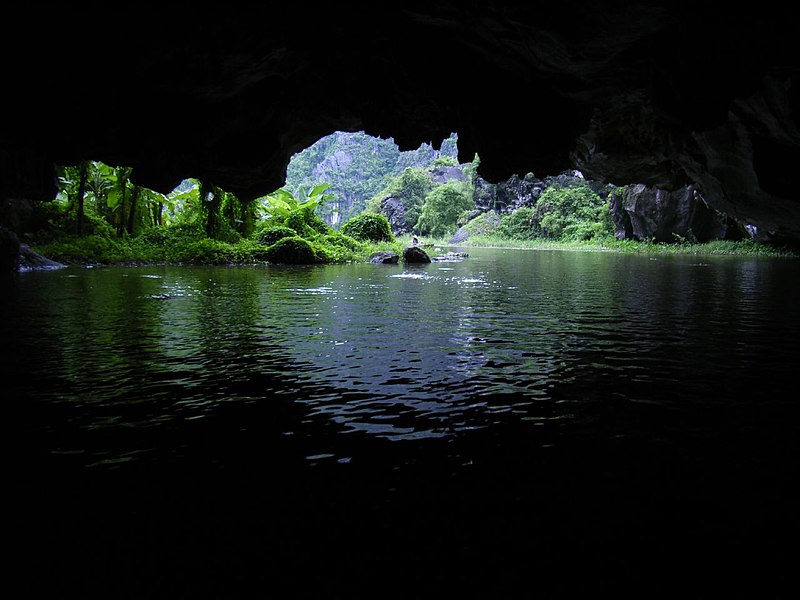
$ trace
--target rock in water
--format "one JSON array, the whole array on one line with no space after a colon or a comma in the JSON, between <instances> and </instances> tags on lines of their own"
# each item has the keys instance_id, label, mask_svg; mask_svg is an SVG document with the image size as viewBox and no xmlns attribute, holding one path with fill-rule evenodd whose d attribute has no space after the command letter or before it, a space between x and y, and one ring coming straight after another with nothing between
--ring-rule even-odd
<instances>
[{"instance_id":1,"label":"rock in water","mask_svg":"<svg viewBox=\"0 0 800 600\"><path fill-rule=\"evenodd\" d=\"M430 257L423 249L418 246L409 246L404 249L403 254L403 260L407 263L428 263L432 262Z\"/></svg>"},{"instance_id":2,"label":"rock in water","mask_svg":"<svg viewBox=\"0 0 800 600\"><path fill-rule=\"evenodd\" d=\"M372 254L369 261L373 264L396 264L399 259L399 255L392 251L380 251Z\"/></svg>"}]
</instances>

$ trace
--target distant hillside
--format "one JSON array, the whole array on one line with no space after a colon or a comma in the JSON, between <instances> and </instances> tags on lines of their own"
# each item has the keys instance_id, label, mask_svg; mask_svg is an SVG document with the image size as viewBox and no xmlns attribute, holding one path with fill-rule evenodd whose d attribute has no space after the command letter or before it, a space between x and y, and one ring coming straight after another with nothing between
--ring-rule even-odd
<instances>
[{"instance_id":1,"label":"distant hillside","mask_svg":"<svg viewBox=\"0 0 800 600\"><path fill-rule=\"evenodd\" d=\"M308 148L294 155L288 164L286 188L295 195L302 186L310 187L322 182L329 182L331 186L326 193L333 195L336 199L323 207L322 213L328 223L335 225L363 212L367 200L384 188L392 178L396 177L407 167L429 167L439 157L449 157L458 160L457 134L453 133L442 142L438 151L431 144L423 143L417 150L401 151L392 138L386 139L373 137L361 132L336 132L319 140Z\"/></svg>"}]
</instances>

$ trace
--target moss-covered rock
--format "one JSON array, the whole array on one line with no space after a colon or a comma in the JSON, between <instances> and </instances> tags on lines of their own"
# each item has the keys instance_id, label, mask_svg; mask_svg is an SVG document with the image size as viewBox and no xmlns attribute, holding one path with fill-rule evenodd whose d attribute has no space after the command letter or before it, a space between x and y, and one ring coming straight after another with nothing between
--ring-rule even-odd
<instances>
[{"instance_id":1,"label":"moss-covered rock","mask_svg":"<svg viewBox=\"0 0 800 600\"><path fill-rule=\"evenodd\" d=\"M312 264L319 262L317 254L309 241L298 236L282 238L274 244L268 247L264 253L266 260L274 263L297 264Z\"/></svg>"},{"instance_id":2,"label":"moss-covered rock","mask_svg":"<svg viewBox=\"0 0 800 600\"><path fill-rule=\"evenodd\" d=\"M270 246L274 244L278 241L284 238L297 236L298 234L294 229L280 225L264 229L258 233L256 237L259 243L265 246Z\"/></svg>"},{"instance_id":3,"label":"moss-covered rock","mask_svg":"<svg viewBox=\"0 0 800 600\"><path fill-rule=\"evenodd\" d=\"M364 213L349 220L341 227L340 232L355 239L364 241L377 242L387 241L388 242L394 241L394 237L387 217L381 214L371 213Z\"/></svg>"}]
</instances>

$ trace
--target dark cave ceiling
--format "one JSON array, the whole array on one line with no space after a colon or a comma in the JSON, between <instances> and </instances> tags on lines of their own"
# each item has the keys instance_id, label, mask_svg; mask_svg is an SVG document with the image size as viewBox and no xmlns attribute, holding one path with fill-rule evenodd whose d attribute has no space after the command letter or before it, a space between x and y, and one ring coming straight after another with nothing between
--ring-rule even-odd
<instances>
[{"instance_id":1,"label":"dark cave ceiling","mask_svg":"<svg viewBox=\"0 0 800 600\"><path fill-rule=\"evenodd\" d=\"M66 5L21 7L2 42L4 107L0 137L1 193L6 199L53 197L53 166L89 159L133 167L134 182L165 193L186 177L197 177L242 197L259 197L282 186L289 157L333 131L360 131L394 139L404 150L457 133L463 162L479 153L482 177L494 182L531 171L541 177L575 167L591 178L618 184L639 183L671 189L693 182L713 207L779 236L800 240L800 202L792 176L800 157L798 102L800 29L786 2L780 10L763 5L723 5L725 10L688 4L596 2L436 3L378 3L361 6L291 3L81 7Z\"/></svg>"}]
</instances>

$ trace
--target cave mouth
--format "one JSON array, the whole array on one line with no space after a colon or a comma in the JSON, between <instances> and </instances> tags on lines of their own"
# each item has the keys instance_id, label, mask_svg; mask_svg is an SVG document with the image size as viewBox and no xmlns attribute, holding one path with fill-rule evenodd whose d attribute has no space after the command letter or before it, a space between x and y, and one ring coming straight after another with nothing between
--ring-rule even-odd
<instances>
[{"instance_id":1,"label":"cave mouth","mask_svg":"<svg viewBox=\"0 0 800 600\"><path fill-rule=\"evenodd\" d=\"M270 214L269 206L275 193L288 193L298 204L307 201L312 190L321 185L327 186L315 210L318 217L338 231L346 222L367 212L385 215L395 236L416 233L450 242L463 243L471 235L504 235L558 239L565 235L564 224L545 229L543 211L536 207L543 194L552 190L580 189L584 195L577 200L550 195L547 202L565 203L558 211L576 214L575 220L584 219L583 233L571 235L588 241L604 233L617 239L665 243L703 243L716 240L740 240L758 235L758 230L749 223L741 223L709 206L695 185L671 191L638 184L622 186L586 177L579 169L567 169L555 174L518 173L500 182L490 182L481 175L481 157L476 153L470 162L464 162L459 133L453 131L439 139L420 143L419 147L402 149L395 139L357 131L336 130L321 137L290 157L281 186L252 200L235 199L234 204L254 206L257 221ZM200 194L200 204L223 211L226 191L200 178L186 178L164 195L151 224L159 225L181 221L180 213L193 202L189 196ZM431 226L431 218L437 220L446 207L425 209L428 194L441 185L456 190L446 202L459 206L458 213L448 215L446 225ZM133 211L130 204L112 208L132 213L127 223L108 214L108 222L116 223L117 235L134 234ZM103 173L113 173L113 185L125 178L136 181L136 169L113 167L98 163ZM205 223L209 237L217 237L220 218ZM231 226L245 234L242 218L241 214ZM507 225L514 219L529 225ZM73 185L78 167L72 167ZM607 232L601 225L610 221Z\"/></svg>"},{"instance_id":2,"label":"cave mouth","mask_svg":"<svg viewBox=\"0 0 800 600\"><path fill-rule=\"evenodd\" d=\"M107 9L101 13L111 26L96 28L96 8L23 8L16 22L35 24L36 53L24 50L12 35L0 40L6 60L3 79L7 103L0 132L0 198L44 200L54 193L52 165L76 164L87 157L133 168L137 184L167 194L186 176L208 181L243 199L260 197L284 185L289 159L331 131L364 131L393 138L402 149L415 149L422 140L442 140L452 131L459 132L460 164L479 156L481 177L497 185L530 172L545 178L576 167L590 180L626 185L644 184L673 193L688 183L700 190L710 207L773 236L800 240L800 207L788 174L798 159L798 34L792 8L714 8L645 1L620 10L603 3L502 4L433 2L417 6L382 4L367 8L268 4L232 11L220 6ZM79 75L72 65L87 66Z\"/></svg>"}]
</instances>

